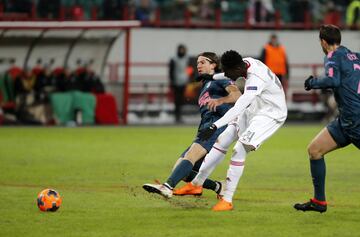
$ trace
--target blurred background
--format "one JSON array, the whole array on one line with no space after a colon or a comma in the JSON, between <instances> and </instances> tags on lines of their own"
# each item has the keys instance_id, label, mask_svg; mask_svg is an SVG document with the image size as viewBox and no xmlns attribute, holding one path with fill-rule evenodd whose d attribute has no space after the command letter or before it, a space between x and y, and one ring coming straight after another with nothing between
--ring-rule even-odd
<instances>
[{"instance_id":1,"label":"blurred background","mask_svg":"<svg viewBox=\"0 0 360 237\"><path fill-rule=\"evenodd\" d=\"M284 64L272 69L281 79L286 92L289 114L288 121L301 122L318 122L331 120L337 113L334 100L330 91L304 91L303 82L310 75L319 76L323 74L323 55L318 38L318 29L321 24L336 24L342 29L342 44L355 51L360 51L360 0L293 0L289 1L271 0L128 0L0 0L0 125L62 125L67 126L137 124L196 124L200 119L197 103L199 85L193 80L197 77L196 56L203 51L213 51L220 55L229 48L239 51L242 55L257 58L269 65L281 59ZM175 101L174 82L179 74L185 75L188 81L184 87L182 101ZM185 59L186 65L180 65Z\"/></svg>"}]
</instances>

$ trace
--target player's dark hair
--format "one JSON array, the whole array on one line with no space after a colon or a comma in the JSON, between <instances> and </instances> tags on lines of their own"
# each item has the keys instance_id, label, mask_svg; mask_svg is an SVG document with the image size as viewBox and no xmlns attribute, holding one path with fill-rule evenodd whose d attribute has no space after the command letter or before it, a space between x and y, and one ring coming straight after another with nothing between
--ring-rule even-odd
<instances>
[{"instance_id":1,"label":"player's dark hair","mask_svg":"<svg viewBox=\"0 0 360 237\"><path fill-rule=\"evenodd\" d=\"M337 26L329 24L327 25L322 25L320 28L319 34L319 38L324 40L330 45L340 45L341 41L341 34L340 30Z\"/></svg>"},{"instance_id":2,"label":"player's dark hair","mask_svg":"<svg viewBox=\"0 0 360 237\"><path fill-rule=\"evenodd\" d=\"M237 51L233 50L229 50L229 51L224 52L221 58L221 64L224 70L225 69L233 69L239 67L245 67L246 65L244 61L243 62L242 57Z\"/></svg>"},{"instance_id":3,"label":"player's dark hair","mask_svg":"<svg viewBox=\"0 0 360 237\"><path fill-rule=\"evenodd\" d=\"M218 55L217 57L216 53L212 52L203 52L198 55L198 57L201 56L208 58L210 61L210 63L212 63L216 64L216 67L214 69L215 73L217 73L221 71L220 65L220 61Z\"/></svg>"}]
</instances>

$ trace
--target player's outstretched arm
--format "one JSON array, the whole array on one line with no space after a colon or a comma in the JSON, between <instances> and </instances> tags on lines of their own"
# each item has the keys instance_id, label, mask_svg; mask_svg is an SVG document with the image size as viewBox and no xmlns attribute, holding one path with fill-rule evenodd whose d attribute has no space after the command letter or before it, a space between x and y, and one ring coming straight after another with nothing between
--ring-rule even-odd
<instances>
[{"instance_id":1,"label":"player's outstretched arm","mask_svg":"<svg viewBox=\"0 0 360 237\"><path fill-rule=\"evenodd\" d=\"M322 78L314 78L313 76L309 76L309 78L305 80L304 86L305 88L305 90L316 89L337 88L336 87L340 86L340 77L337 73L336 77L335 75L331 77L327 76Z\"/></svg>"},{"instance_id":2,"label":"player's outstretched arm","mask_svg":"<svg viewBox=\"0 0 360 237\"><path fill-rule=\"evenodd\" d=\"M241 115L250 104L255 99L256 95L255 93L244 93L237 101L234 106L234 107L227 111L223 117L218 120L213 124L211 126L201 130L199 136L200 140L207 140L215 133L218 128L223 126L234 120L237 116Z\"/></svg>"},{"instance_id":3,"label":"player's outstretched arm","mask_svg":"<svg viewBox=\"0 0 360 237\"><path fill-rule=\"evenodd\" d=\"M212 111L216 111L216 107L226 103L235 103L241 95L241 93L238 88L234 85L230 85L225 88L228 93L228 95L227 96L216 99L210 99L207 104L208 108Z\"/></svg>"},{"instance_id":4,"label":"player's outstretched arm","mask_svg":"<svg viewBox=\"0 0 360 237\"><path fill-rule=\"evenodd\" d=\"M337 54L335 52L328 60L325 65L325 70L326 74L325 76L320 78L316 78L311 76L305 81L305 88L306 90L315 89L320 89L335 88L339 86L340 86L340 73L339 66L341 63L339 58Z\"/></svg>"},{"instance_id":5,"label":"player's outstretched arm","mask_svg":"<svg viewBox=\"0 0 360 237\"><path fill-rule=\"evenodd\" d=\"M225 113L225 115L214 123L214 125L218 128L219 128L226 125L235 119L244 112L246 108L250 105L253 100L255 99L256 95L255 93L247 93L245 92L237 101L233 107Z\"/></svg>"}]
</instances>

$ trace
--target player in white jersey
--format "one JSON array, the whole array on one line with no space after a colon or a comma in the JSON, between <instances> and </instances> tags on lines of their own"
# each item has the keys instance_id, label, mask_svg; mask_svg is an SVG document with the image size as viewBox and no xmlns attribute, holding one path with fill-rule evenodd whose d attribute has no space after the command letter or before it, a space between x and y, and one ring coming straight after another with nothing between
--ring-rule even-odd
<instances>
[{"instance_id":1,"label":"player in white jersey","mask_svg":"<svg viewBox=\"0 0 360 237\"><path fill-rule=\"evenodd\" d=\"M209 127L202 130L200 138L206 140L210 136L219 128L228 124L226 130L221 134L211 150L206 157L200 169L198 174L192 182L194 187L201 186L205 180L223 159L228 149L232 142L237 141L235 145L227 175L225 189L223 195L219 201L212 209L215 211L233 210L232 199L239 180L243 172L246 155L250 151L258 149L261 144L278 130L282 126L286 119L287 115L287 110L285 96L283 89L279 80L273 72L264 64L260 61L252 58L242 58L238 52L231 50L226 52L222 56L221 61L224 71L224 75L215 75L213 79L220 79L224 76L241 84L241 80L245 80L244 87L244 93L227 113Z\"/></svg>"}]
</instances>

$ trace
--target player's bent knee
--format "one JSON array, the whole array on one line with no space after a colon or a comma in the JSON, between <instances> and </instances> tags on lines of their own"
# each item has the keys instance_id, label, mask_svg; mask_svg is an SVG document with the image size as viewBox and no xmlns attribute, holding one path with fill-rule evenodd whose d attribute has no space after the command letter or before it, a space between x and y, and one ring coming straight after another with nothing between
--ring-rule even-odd
<instances>
[{"instance_id":1,"label":"player's bent knee","mask_svg":"<svg viewBox=\"0 0 360 237\"><path fill-rule=\"evenodd\" d=\"M320 148L313 143L309 144L309 145L307 149L308 153L310 159L314 160L321 159L323 156L324 155L321 149L322 148Z\"/></svg>"}]
</instances>

